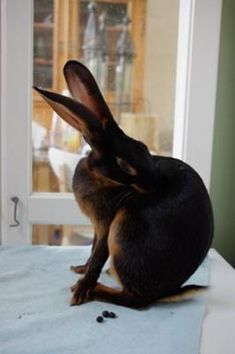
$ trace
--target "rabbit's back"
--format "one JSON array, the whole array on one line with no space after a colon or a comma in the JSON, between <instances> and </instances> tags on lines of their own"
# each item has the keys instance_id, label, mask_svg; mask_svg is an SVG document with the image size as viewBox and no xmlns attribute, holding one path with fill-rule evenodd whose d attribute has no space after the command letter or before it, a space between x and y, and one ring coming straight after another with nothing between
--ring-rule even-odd
<instances>
[{"instance_id":1,"label":"rabbit's back","mask_svg":"<svg viewBox=\"0 0 235 354\"><path fill-rule=\"evenodd\" d=\"M165 190L155 196L155 201L153 195L148 199L142 196L137 199L130 199L127 205L119 211L117 216L118 224L113 220L110 231L110 244L115 250L113 261L116 270L123 285L132 292L141 293L146 296L161 297L180 287L198 267L204 258L211 244L213 233L213 220L210 200L205 187L201 179L192 168L180 161L173 158L155 157L156 164L166 176Z\"/></svg>"}]
</instances>

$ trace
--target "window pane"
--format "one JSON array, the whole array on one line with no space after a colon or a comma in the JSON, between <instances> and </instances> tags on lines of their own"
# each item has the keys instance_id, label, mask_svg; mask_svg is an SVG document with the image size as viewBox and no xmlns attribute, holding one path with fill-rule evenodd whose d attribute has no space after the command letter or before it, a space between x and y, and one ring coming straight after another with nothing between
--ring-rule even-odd
<instances>
[{"instance_id":1,"label":"window pane","mask_svg":"<svg viewBox=\"0 0 235 354\"><path fill-rule=\"evenodd\" d=\"M178 0L167 1L163 0L110 0L93 2L82 0L72 1L56 0L34 0L34 64L33 68L34 84L65 95L69 95L62 72L64 63L70 59L82 61L93 73L116 119L124 131L132 137L145 142L152 152L163 155L172 155L175 75L176 63L178 17ZM32 120L33 142L33 191L54 192L72 192L72 177L77 161L89 152L89 148L79 133L62 121L42 100L35 92L33 98L33 116Z\"/></svg>"},{"instance_id":2,"label":"window pane","mask_svg":"<svg viewBox=\"0 0 235 354\"><path fill-rule=\"evenodd\" d=\"M34 85L38 86L51 87L53 86L53 51L54 29L54 5L53 0L39 0L34 2L34 69L33 76L34 80Z\"/></svg>"},{"instance_id":3,"label":"window pane","mask_svg":"<svg viewBox=\"0 0 235 354\"><path fill-rule=\"evenodd\" d=\"M46 245L61 245L65 246L74 245L89 245L92 243L94 234L92 226L82 225L33 225L32 238L32 244L35 245L43 244Z\"/></svg>"}]
</instances>

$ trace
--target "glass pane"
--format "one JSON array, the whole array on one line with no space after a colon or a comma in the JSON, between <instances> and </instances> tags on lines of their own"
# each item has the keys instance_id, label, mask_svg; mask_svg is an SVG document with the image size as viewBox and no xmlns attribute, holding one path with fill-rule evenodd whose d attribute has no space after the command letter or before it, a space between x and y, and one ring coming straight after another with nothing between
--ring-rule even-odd
<instances>
[{"instance_id":1,"label":"glass pane","mask_svg":"<svg viewBox=\"0 0 235 354\"><path fill-rule=\"evenodd\" d=\"M178 17L179 0L173 0L169 3L164 0L123 0L89 1L81 0L64 2L64 0L34 0L34 64L33 68L34 84L65 95L69 94L62 74L63 66L67 60L72 59L81 61L91 69L113 113L115 118L126 133L134 138L144 141L152 152L163 155L172 155L174 102ZM32 121L33 143L33 191L50 192L72 192L71 183L74 169L79 160L89 152L89 148L79 133L62 121L42 100L35 92L33 98L33 116Z\"/></svg>"},{"instance_id":2,"label":"glass pane","mask_svg":"<svg viewBox=\"0 0 235 354\"><path fill-rule=\"evenodd\" d=\"M34 62L33 81L35 86L53 87L53 49L54 27L54 5L53 0L38 0L34 2Z\"/></svg>"},{"instance_id":3,"label":"glass pane","mask_svg":"<svg viewBox=\"0 0 235 354\"><path fill-rule=\"evenodd\" d=\"M61 245L65 246L80 245L88 245L92 244L94 232L92 226L82 225L33 225L32 232L32 244L35 245L43 244L46 245Z\"/></svg>"}]
</instances>

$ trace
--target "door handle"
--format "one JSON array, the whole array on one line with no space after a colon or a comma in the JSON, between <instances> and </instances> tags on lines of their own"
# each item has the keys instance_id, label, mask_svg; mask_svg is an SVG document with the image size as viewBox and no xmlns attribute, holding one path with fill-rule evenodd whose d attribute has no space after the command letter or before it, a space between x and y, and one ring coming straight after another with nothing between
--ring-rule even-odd
<instances>
[{"instance_id":1,"label":"door handle","mask_svg":"<svg viewBox=\"0 0 235 354\"><path fill-rule=\"evenodd\" d=\"M10 227L17 227L21 224L20 223L17 218L17 210L19 199L19 198L15 196L16 197L12 197L11 200L14 204L14 212L13 219L14 223L10 224Z\"/></svg>"}]
</instances>

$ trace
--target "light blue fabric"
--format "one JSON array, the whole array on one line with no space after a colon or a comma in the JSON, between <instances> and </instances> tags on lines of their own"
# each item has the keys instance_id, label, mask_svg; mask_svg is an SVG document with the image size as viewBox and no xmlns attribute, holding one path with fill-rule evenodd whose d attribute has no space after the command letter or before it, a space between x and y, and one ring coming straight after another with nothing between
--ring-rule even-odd
<instances>
[{"instance_id":1,"label":"light blue fabric","mask_svg":"<svg viewBox=\"0 0 235 354\"><path fill-rule=\"evenodd\" d=\"M139 311L99 302L92 302L79 306L70 307L69 303L71 294L69 288L78 280L78 275L69 271L69 266L84 263L90 254L90 247L62 247L28 246L26 247L0 247L0 354L28 353L33 354L67 354L71 353L84 354L191 354L199 353L201 328L205 309L205 297L199 296L192 300L179 303L163 304L154 304L148 309ZM208 281L208 261L204 261L202 265L188 282L205 285ZM96 317L104 310L114 311L119 317L115 319L108 319L103 323L96 323ZM106 284L115 285L114 281L104 272L99 279Z\"/></svg>"}]
</instances>

